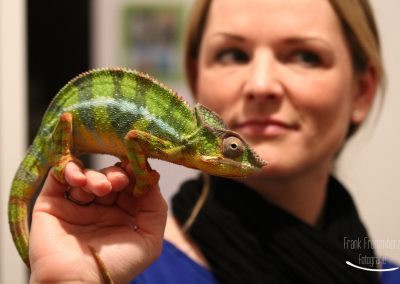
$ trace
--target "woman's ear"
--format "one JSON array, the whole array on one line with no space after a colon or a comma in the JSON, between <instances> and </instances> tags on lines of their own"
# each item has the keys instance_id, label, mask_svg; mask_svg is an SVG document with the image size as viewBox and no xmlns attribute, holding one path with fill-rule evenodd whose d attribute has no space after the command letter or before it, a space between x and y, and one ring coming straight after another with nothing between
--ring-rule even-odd
<instances>
[{"instance_id":1,"label":"woman's ear","mask_svg":"<svg viewBox=\"0 0 400 284\"><path fill-rule=\"evenodd\" d=\"M370 110L376 93L378 82L377 74L375 69L373 66L369 65L366 71L358 75L355 82L355 90L354 94L352 110L351 121L354 125L358 125L362 123L366 118Z\"/></svg>"}]
</instances>

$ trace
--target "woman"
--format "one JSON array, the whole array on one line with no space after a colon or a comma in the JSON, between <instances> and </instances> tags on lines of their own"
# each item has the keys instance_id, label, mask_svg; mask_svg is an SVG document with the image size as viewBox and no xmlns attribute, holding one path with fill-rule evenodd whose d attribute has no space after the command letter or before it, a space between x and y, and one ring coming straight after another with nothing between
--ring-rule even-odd
<instances>
[{"instance_id":1,"label":"woman","mask_svg":"<svg viewBox=\"0 0 400 284\"><path fill-rule=\"evenodd\" d=\"M270 163L256 176L236 181L213 178L204 184L211 189L203 208L187 231L181 228L189 219L204 185L202 179L186 182L173 200L173 215L167 218L167 207L156 187L141 199L135 199L129 195L134 179L130 170L114 166L99 171L83 170L73 163L67 164L66 175L73 199L84 202L97 195L96 203L84 208L64 199L63 194L68 186L58 184L51 173L35 206L31 234L30 256L32 269L31 282L100 282L103 276L89 248L94 249L116 283L125 283L138 276L139 283L284 283L379 283L379 275L350 267L344 261L360 264L359 256L374 257L372 249L347 249L343 241L369 237L347 192L331 175L334 161L347 139L365 120L373 102L377 86L384 79L378 36L368 1L329 0L215 0L196 2L193 15L190 20L187 44L186 65L190 86L198 101L219 113L230 128L241 133L261 157ZM145 270L161 253L162 245L165 249L157 263Z\"/></svg>"}]
</instances>

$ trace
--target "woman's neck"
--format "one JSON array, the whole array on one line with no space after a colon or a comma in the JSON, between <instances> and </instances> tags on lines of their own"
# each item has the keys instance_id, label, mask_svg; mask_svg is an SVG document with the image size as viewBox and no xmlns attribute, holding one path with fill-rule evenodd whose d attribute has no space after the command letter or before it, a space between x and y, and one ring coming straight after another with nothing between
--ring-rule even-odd
<instances>
[{"instance_id":1,"label":"woman's neck","mask_svg":"<svg viewBox=\"0 0 400 284\"><path fill-rule=\"evenodd\" d=\"M302 174L297 177L288 178L286 177L282 178L266 179L267 178L259 179L255 178L251 179L242 180L240 181L253 189L268 201L292 214L307 224L314 226L318 225L322 216L327 190L327 185L329 178L329 170L321 170L321 168L312 174L306 175Z\"/></svg>"}]
</instances>

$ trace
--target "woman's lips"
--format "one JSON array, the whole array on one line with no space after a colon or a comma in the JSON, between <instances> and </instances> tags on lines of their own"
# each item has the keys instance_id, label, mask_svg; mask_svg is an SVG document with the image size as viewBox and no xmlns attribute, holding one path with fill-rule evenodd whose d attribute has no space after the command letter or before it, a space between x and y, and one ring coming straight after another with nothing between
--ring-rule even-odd
<instances>
[{"instance_id":1,"label":"woman's lips","mask_svg":"<svg viewBox=\"0 0 400 284\"><path fill-rule=\"evenodd\" d=\"M290 131L296 130L299 128L297 124L291 123L287 123L281 120L273 119L259 119L243 120L245 121L235 123L233 127L234 130L239 132L244 135L249 136L257 136L274 137L282 135Z\"/></svg>"}]
</instances>

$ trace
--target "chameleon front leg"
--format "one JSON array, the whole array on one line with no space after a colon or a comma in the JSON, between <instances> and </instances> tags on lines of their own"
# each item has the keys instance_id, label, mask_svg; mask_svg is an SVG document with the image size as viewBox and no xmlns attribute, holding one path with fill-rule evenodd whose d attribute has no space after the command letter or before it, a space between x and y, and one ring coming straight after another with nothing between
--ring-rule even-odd
<instances>
[{"instance_id":1,"label":"chameleon front leg","mask_svg":"<svg viewBox=\"0 0 400 284\"><path fill-rule=\"evenodd\" d=\"M65 183L65 178L64 174L67 163L71 161L75 161L78 165L82 165L81 161L72 155L71 150L73 145L72 124L73 117L71 113L63 113L60 117L57 125L52 135L51 151L50 152L52 156L51 159L51 163L53 166L53 171L56 178L60 183Z\"/></svg>"},{"instance_id":2,"label":"chameleon front leg","mask_svg":"<svg viewBox=\"0 0 400 284\"><path fill-rule=\"evenodd\" d=\"M135 187L132 194L137 197L141 196L158 183L159 179L159 175L158 172L152 169L147 160L150 152L153 157L160 157L164 155L170 155L176 148L174 148L171 142L163 140L146 132L138 130L131 130L125 137L125 142L127 150L127 154L129 162L135 175Z\"/></svg>"}]
</instances>

